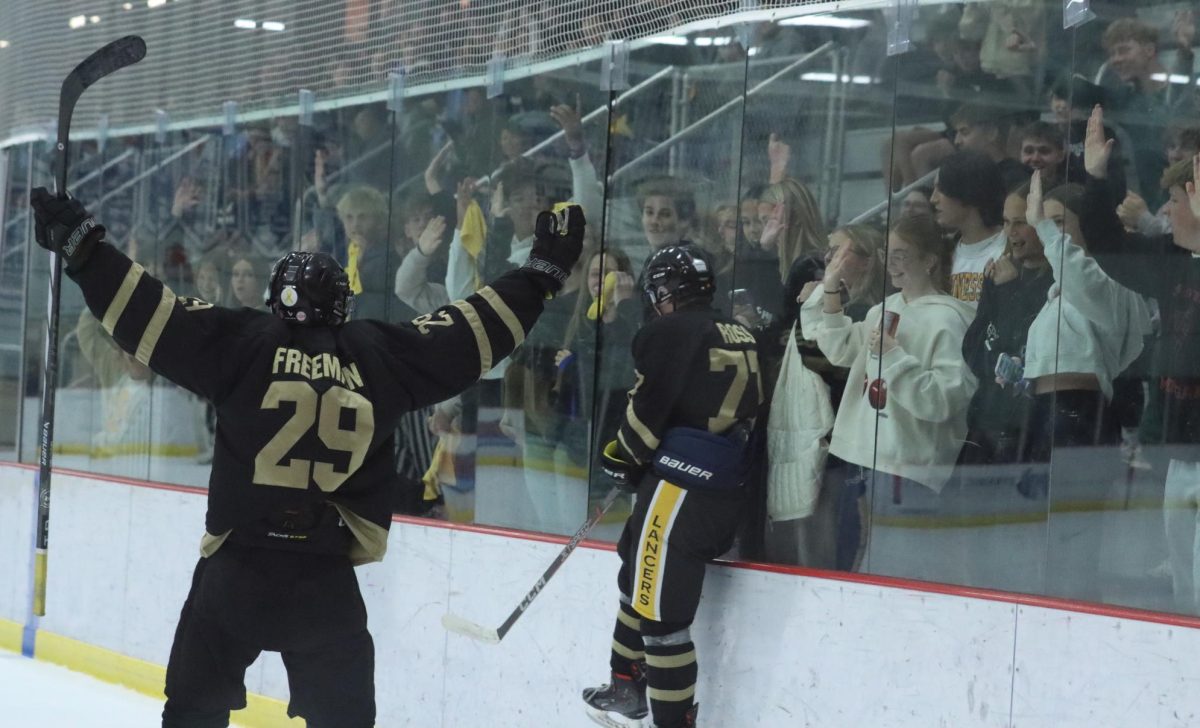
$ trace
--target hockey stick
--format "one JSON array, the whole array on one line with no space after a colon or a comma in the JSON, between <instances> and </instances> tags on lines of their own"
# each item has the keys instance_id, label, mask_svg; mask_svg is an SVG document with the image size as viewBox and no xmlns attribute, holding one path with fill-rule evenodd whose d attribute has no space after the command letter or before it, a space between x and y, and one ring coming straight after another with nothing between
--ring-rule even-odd
<instances>
[{"instance_id":1,"label":"hockey stick","mask_svg":"<svg viewBox=\"0 0 1200 728\"><path fill-rule=\"evenodd\" d=\"M35 616L45 616L45 606L53 431L58 363L58 334L62 259L52 251L48 295L47 324L42 401L38 488L38 512L34 575L33 612ZM93 53L73 69L63 81L60 94L55 165L55 193L65 199L69 159L69 131L76 103L87 88L111 73L138 62L144 57L147 48L141 37L131 35L112 42Z\"/></svg>"},{"instance_id":2,"label":"hockey stick","mask_svg":"<svg viewBox=\"0 0 1200 728\"><path fill-rule=\"evenodd\" d=\"M619 488L612 488L596 512L585 521L528 593L502 624L499 628L492 629L467 620L452 613L446 613L442 618L443 627L449 631L459 633L485 643L498 644L505 636L583 539L611 507L620 494Z\"/></svg>"}]
</instances>

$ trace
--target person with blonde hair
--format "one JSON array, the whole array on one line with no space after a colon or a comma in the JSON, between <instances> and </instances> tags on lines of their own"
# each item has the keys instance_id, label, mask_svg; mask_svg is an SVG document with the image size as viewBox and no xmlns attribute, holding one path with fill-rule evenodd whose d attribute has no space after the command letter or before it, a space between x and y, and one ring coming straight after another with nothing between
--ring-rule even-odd
<instances>
[{"instance_id":1,"label":"person with blonde hair","mask_svg":"<svg viewBox=\"0 0 1200 728\"><path fill-rule=\"evenodd\" d=\"M791 521L773 522L766 535L768 554L772 561L797 564L817 568L850 568L852 561L838 562L837 524L845 507L857 508L857 498L846 500L840 497L851 466L836 455L826 458L821 487L812 515L806 518ZM884 235L871 226L852 224L837 228L829 236L824 262L835 269L842 282L843 312L854 322L863 321L872 307L882 300L885 292L884 269ZM831 408L836 412L847 389L849 368L830 363L812 337L799 328L796 343L805 366L818 374L828 387ZM796 319L796 306L808 300L823 283L819 278L805 283L798 296L791 296L797 281L788 280L790 319Z\"/></svg>"},{"instance_id":2,"label":"person with blonde hair","mask_svg":"<svg viewBox=\"0 0 1200 728\"><path fill-rule=\"evenodd\" d=\"M411 312L408 306L403 306L393 293L395 275L403 256L392 249L388 239L388 202L385 195L370 185L357 185L348 189L337 202L336 209L348 242L346 271L356 298L355 318L396 322Z\"/></svg>"},{"instance_id":3,"label":"person with blonde hair","mask_svg":"<svg viewBox=\"0 0 1200 728\"><path fill-rule=\"evenodd\" d=\"M813 294L800 311L806 335L814 338L832 364L850 367L849 385L837 411L829 452L856 467L846 485L852 497L867 495L874 517L939 510L939 494L950 478L966 433L966 408L978 382L962 360L961 343L974 314L974 308L950 295L953 252L930 217L902 218L889 233L885 267L897 292L869 310L864 320L856 323L846 312L842 294L848 257L836 258L826 270L820 296ZM940 575L930 568L932 545L922 541L920 530L875 527L871 552L871 572L918 578L936 578ZM853 532L867 527L872 520L863 515L860 525L848 518L847 533L839 534L839 546L856 552L839 554L839 561L858 567L868 538Z\"/></svg>"},{"instance_id":4,"label":"person with blonde hair","mask_svg":"<svg viewBox=\"0 0 1200 728\"><path fill-rule=\"evenodd\" d=\"M825 228L814 196L805 186L793 178L788 177L767 187L759 199L759 216L763 226L757 254L739 261L739 286L748 289L758 307L777 317L784 312L784 282L793 272L793 266L808 264L808 280L812 280L820 266L820 258L824 253L826 237Z\"/></svg>"}]
</instances>

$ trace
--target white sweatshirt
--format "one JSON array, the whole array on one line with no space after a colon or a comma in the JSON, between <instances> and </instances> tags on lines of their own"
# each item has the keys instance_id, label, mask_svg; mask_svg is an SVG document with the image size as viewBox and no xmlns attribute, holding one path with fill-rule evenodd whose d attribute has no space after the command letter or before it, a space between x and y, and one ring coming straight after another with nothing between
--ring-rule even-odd
<instances>
[{"instance_id":1,"label":"white sweatshirt","mask_svg":"<svg viewBox=\"0 0 1200 728\"><path fill-rule=\"evenodd\" d=\"M599 228L604 215L603 188L588 155L584 153L581 157L569 159L569 165L572 176L572 201L584 208L584 214L590 225ZM446 292L450 300L463 300L475 291L475 262L463 248L460 230L456 229L452 237L445 283ZM532 236L522 240L514 236L508 262L517 268L524 263L532 249L533 240Z\"/></svg>"},{"instance_id":2,"label":"white sweatshirt","mask_svg":"<svg viewBox=\"0 0 1200 728\"><path fill-rule=\"evenodd\" d=\"M926 295L908 304L898 292L870 310L863 322L854 323L845 314L824 314L822 295L813 295L800 310L805 334L813 338L832 364L851 367L847 387L835 419L830 452L848 462L909 478L939 493L951 475L967 432L966 409L978 383L964 362L961 351L963 339L975 312L972 306L946 294ZM880 323L883 309L900 315L896 336L897 345L881 359L868 351L869 334ZM887 394L885 407L877 412L868 400L868 384L879 376L886 382Z\"/></svg>"},{"instance_id":3,"label":"white sweatshirt","mask_svg":"<svg viewBox=\"0 0 1200 728\"><path fill-rule=\"evenodd\" d=\"M1111 400L1113 394L1112 381L1132 363L1142 351L1145 337L1151 333L1150 308L1141 296L1120 285L1106 274L1101 267L1051 221L1045 219L1036 228L1054 275L1055 283L1050 289L1047 302L1030 327L1026 347L1025 378L1030 379L1060 373L1095 374L1106 397Z\"/></svg>"},{"instance_id":4,"label":"white sweatshirt","mask_svg":"<svg viewBox=\"0 0 1200 728\"><path fill-rule=\"evenodd\" d=\"M414 247L404 258L395 276L394 291L396 296L419 313L431 312L450 303L444 284L428 282L427 271L434 258L422 253L419 247Z\"/></svg>"},{"instance_id":5,"label":"white sweatshirt","mask_svg":"<svg viewBox=\"0 0 1200 728\"><path fill-rule=\"evenodd\" d=\"M1003 230L990 237L973 245L960 243L956 246L953 257L951 281L951 292L954 297L976 307L981 296L984 277L984 270L988 262L1002 256L1006 242Z\"/></svg>"}]
</instances>

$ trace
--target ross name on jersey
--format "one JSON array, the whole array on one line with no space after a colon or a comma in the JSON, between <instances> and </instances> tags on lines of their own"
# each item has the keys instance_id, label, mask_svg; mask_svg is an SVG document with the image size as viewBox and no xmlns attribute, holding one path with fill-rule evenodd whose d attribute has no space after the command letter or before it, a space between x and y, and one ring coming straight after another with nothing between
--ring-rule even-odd
<instances>
[{"instance_id":1,"label":"ross name on jersey","mask_svg":"<svg viewBox=\"0 0 1200 728\"><path fill-rule=\"evenodd\" d=\"M274 354L272 374L285 374L298 375L310 380L330 378L337 381L348 390L355 391L363 386L363 381L354 363L343 365L336 355L325 353L310 356L298 350L279 346Z\"/></svg>"},{"instance_id":2,"label":"ross name on jersey","mask_svg":"<svg viewBox=\"0 0 1200 728\"><path fill-rule=\"evenodd\" d=\"M737 324L717 323L716 325L725 343L730 344L755 344L756 341L753 335L745 328Z\"/></svg>"}]
</instances>

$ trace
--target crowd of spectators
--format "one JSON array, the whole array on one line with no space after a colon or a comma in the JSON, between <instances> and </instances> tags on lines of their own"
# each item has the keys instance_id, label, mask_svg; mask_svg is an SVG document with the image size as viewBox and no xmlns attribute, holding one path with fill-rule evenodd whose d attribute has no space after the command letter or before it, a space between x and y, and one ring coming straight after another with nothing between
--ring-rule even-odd
<instances>
[{"instance_id":1,"label":"crowd of spectators","mask_svg":"<svg viewBox=\"0 0 1200 728\"><path fill-rule=\"evenodd\" d=\"M575 273L519 351L466 395L406 419L397 438L397 510L569 534L585 516L600 479L589 470L600 443L613 434L635 380L628 347L645 313L638 288L640 264L655 249L687 242L702 247L713 261L716 302L758 335L768 402L786 346L798 346L805 365L823 379L835 416L814 513L805 519L772 522L754 513L737 547L742 557L1102 599L1100 524L1050 530L1044 565L1014 564L1012 574L997 573L986 530L938 527L1000 512L1051 514L1107 499L1109 481L1137 469L1168 481L1163 560L1181 610L1200 609L1195 509L1195 456L1155 462L1154 447L1196 445L1200 383L1188 358L1196 334L1200 269L1183 251L1200 249L1192 160L1200 151L1192 14L1109 17L1078 33L1074 56L1062 51L1061 3L1037 0L923 6L912 53L892 59L865 49L853 61L886 87L895 80L896 126L882 149L880 200L892 196L886 218L826 219L811 161L798 158L806 129L787 124L806 102L799 97L789 109L746 107L741 168L725 186L728 139L670 171L646 164L632 183L606 187L605 175L667 136L666 95L648 96L595 124L581 118L609 97L579 79L546 75L508 84L496 99L476 87L408 99L400 113L375 104L319 114L311 126L286 118L216 133L97 208L117 240L176 291L220 305L261 307L271 261L292 248L329 251L345 263L357 301L356 316L403 323L460 297L526 258L537 212L567 199L583 205L589 220L587 248ZM649 49L654 61L746 64L748 56L796 55L832 36L829 31L767 25L698 47ZM97 384L147 374L98 362L91 324L84 320ZM168 144L129 140L150 161L201 138L195 131ZM581 47L611 35L612 18L597 17L576 29ZM142 171L116 165L96 178L100 196ZM863 14L872 26L836 37L866 47L884 23L881 16ZM518 24L548 15L551 3L531 3ZM112 148L78 166L100 169ZM761 467L748 487L771 488ZM1192 504L1191 516L1173 510L1171 499Z\"/></svg>"}]
</instances>

